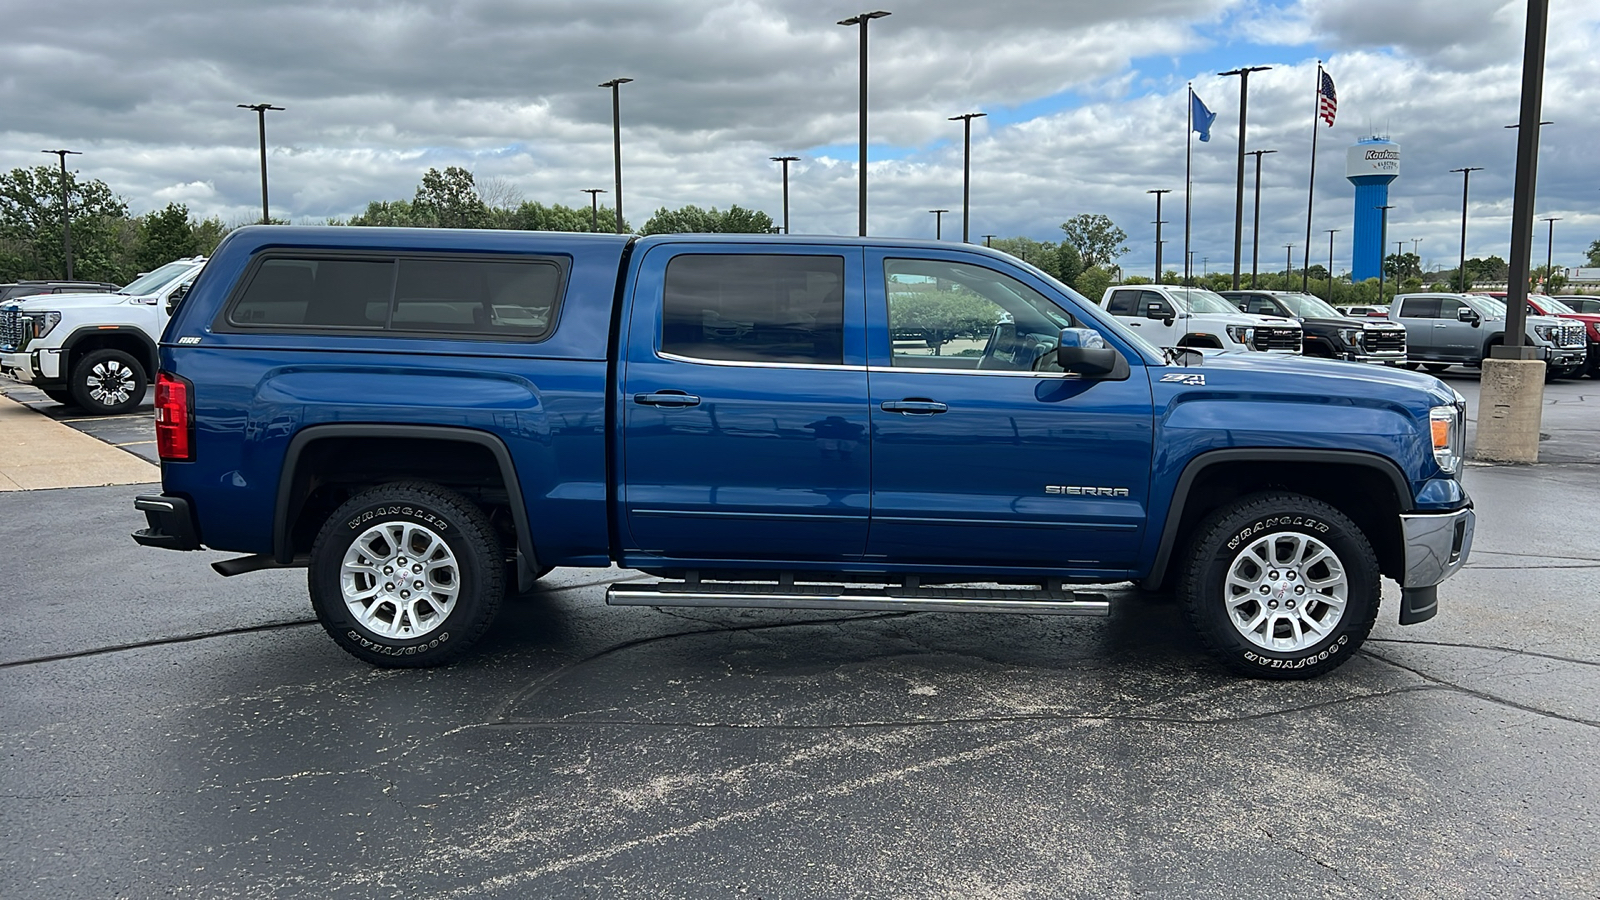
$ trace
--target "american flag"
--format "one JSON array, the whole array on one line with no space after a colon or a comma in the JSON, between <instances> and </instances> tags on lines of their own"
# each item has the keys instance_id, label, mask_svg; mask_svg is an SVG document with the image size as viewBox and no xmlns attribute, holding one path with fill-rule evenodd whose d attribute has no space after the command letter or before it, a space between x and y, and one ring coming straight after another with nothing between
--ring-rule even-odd
<instances>
[{"instance_id":1,"label":"american flag","mask_svg":"<svg viewBox=\"0 0 1600 900\"><path fill-rule=\"evenodd\" d=\"M1319 115L1330 127L1334 124L1337 108L1337 101L1334 82L1330 75L1324 71L1321 74L1321 83L1319 91Z\"/></svg>"}]
</instances>

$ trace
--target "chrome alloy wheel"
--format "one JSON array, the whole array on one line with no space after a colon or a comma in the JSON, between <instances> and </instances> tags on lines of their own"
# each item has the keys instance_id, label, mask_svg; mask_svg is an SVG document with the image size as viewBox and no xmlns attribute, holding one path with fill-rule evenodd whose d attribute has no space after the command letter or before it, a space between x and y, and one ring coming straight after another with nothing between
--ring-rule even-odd
<instances>
[{"instance_id":1,"label":"chrome alloy wheel","mask_svg":"<svg viewBox=\"0 0 1600 900\"><path fill-rule=\"evenodd\" d=\"M429 528L410 522L386 522L367 529L352 542L342 559L340 584L346 608L359 624L381 637L408 639L426 635L443 623L455 606L460 589L460 570L455 556L442 537Z\"/></svg>"},{"instance_id":2,"label":"chrome alloy wheel","mask_svg":"<svg viewBox=\"0 0 1600 900\"><path fill-rule=\"evenodd\" d=\"M1350 584L1344 565L1330 547L1315 537L1297 532L1278 532L1258 538L1239 551L1228 568L1225 589L1228 616L1235 629L1250 642L1269 651L1300 652L1325 639L1338 625L1345 612Z\"/></svg>"},{"instance_id":3,"label":"chrome alloy wheel","mask_svg":"<svg viewBox=\"0 0 1600 900\"><path fill-rule=\"evenodd\" d=\"M89 396L97 402L109 407L114 407L125 403L130 399L136 383L135 373L126 365L115 359L101 360L94 365L86 377Z\"/></svg>"}]
</instances>

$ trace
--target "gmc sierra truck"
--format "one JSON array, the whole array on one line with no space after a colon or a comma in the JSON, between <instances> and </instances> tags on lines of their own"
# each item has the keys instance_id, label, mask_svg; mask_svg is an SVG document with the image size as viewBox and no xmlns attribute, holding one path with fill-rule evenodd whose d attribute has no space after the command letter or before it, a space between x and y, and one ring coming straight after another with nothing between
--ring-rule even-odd
<instances>
[{"instance_id":1,"label":"gmc sierra truck","mask_svg":"<svg viewBox=\"0 0 1600 900\"><path fill-rule=\"evenodd\" d=\"M707 235L619 236L490 231L262 226L232 231L207 265L161 339L155 418L164 492L136 498L148 521L137 542L178 551L208 547L247 555L213 564L225 576L271 567L307 567L310 602L334 642L374 665L426 667L455 660L490 627L506 592L526 590L551 567L629 567L659 580L612 584L609 604L1106 615L1111 600L1085 586L1132 582L1177 593L1202 643L1225 667L1252 676L1301 679L1336 668L1360 647L1378 615L1381 575L1398 581L1402 624L1434 616L1438 585L1462 566L1471 549L1475 517L1461 474L1465 401L1430 375L1346 363L1153 346L1072 289L1012 257L972 245L863 238Z\"/></svg>"}]
</instances>

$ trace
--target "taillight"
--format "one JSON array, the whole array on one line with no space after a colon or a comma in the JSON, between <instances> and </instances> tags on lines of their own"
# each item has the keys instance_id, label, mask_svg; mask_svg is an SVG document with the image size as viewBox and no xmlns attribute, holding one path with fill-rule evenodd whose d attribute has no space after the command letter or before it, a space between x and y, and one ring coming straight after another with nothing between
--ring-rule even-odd
<instances>
[{"instance_id":1,"label":"taillight","mask_svg":"<svg viewBox=\"0 0 1600 900\"><path fill-rule=\"evenodd\" d=\"M162 461L192 461L194 457L192 383L184 378L163 371L158 373L155 389L155 415L158 455Z\"/></svg>"}]
</instances>

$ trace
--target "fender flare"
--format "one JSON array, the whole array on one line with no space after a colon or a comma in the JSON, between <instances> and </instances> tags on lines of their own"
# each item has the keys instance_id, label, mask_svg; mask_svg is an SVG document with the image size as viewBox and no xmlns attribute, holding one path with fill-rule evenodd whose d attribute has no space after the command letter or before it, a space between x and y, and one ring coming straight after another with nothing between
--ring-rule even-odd
<instances>
[{"instance_id":1,"label":"fender flare","mask_svg":"<svg viewBox=\"0 0 1600 900\"><path fill-rule=\"evenodd\" d=\"M291 536L292 524L300 511L297 504L291 504L300 458L310 444L322 439L351 437L372 438L415 438L472 444L487 449L495 460L508 491L512 516L517 529L517 575L519 591L529 590L541 571L533 548L526 506L509 449L498 436L474 429L446 426L351 423L308 426L296 433L290 441L281 466L273 518L273 557L279 565L293 565L294 557Z\"/></svg>"},{"instance_id":2,"label":"fender flare","mask_svg":"<svg viewBox=\"0 0 1600 900\"><path fill-rule=\"evenodd\" d=\"M1207 451L1197 455L1187 463L1176 484L1155 557L1143 583L1148 587L1166 580L1164 576L1178 537L1178 531L1192 485L1204 471L1218 464L1238 462L1290 462L1356 465L1380 472L1389 479L1398 499L1401 513L1414 509L1414 499L1404 474L1396 463L1383 456L1360 451L1280 448L1262 447L1258 448L1229 448Z\"/></svg>"},{"instance_id":3,"label":"fender flare","mask_svg":"<svg viewBox=\"0 0 1600 900\"><path fill-rule=\"evenodd\" d=\"M159 367L158 345L141 329L135 326L120 325L118 326L89 326L81 327L74 331L61 343L60 350L62 355L63 379L70 371L75 346L90 337L112 335L133 337L144 348L140 362L145 366L147 379L152 384Z\"/></svg>"}]
</instances>

